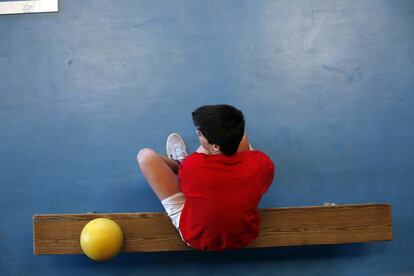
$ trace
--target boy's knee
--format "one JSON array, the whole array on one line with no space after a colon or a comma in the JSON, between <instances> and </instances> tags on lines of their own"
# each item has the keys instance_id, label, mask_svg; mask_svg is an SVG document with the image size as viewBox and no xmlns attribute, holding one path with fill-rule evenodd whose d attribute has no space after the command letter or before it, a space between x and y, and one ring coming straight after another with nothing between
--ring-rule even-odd
<instances>
[{"instance_id":1,"label":"boy's knee","mask_svg":"<svg viewBox=\"0 0 414 276\"><path fill-rule=\"evenodd\" d=\"M153 150L149 148L144 148L139 151L137 155L137 160L138 164L142 165L143 164L149 161L157 155L157 153Z\"/></svg>"}]
</instances>

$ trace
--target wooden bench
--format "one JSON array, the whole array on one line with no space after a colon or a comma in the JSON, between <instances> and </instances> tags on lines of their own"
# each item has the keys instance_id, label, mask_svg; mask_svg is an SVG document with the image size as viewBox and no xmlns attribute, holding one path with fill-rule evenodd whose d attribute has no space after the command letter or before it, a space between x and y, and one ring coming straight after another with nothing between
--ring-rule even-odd
<instances>
[{"instance_id":1,"label":"wooden bench","mask_svg":"<svg viewBox=\"0 0 414 276\"><path fill-rule=\"evenodd\" d=\"M318 206L260 209L261 219L261 227L259 236L249 247L254 248L302 245L355 243L392 240L392 221L391 206L387 204L356 204L352 205ZM124 237L123 252L146 252L190 250L182 241L178 233L171 223L166 213L113 213L33 215L34 238L34 254L78 254L82 253L79 242L80 234L85 224L95 218L103 217L111 219L118 223L123 231Z\"/></svg>"}]
</instances>

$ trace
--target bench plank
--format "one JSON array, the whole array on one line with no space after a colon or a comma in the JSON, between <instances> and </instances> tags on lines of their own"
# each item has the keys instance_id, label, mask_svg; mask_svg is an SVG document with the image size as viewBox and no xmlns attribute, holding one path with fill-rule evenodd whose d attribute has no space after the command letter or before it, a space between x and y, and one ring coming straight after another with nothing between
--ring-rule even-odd
<instances>
[{"instance_id":1,"label":"bench plank","mask_svg":"<svg viewBox=\"0 0 414 276\"><path fill-rule=\"evenodd\" d=\"M356 204L352 205L318 206L260 209L261 221L261 228L259 236L249 247L270 247L303 245L354 243L392 240L392 223L391 206L387 204ZM124 236L123 252L149 252L190 250L182 241L178 233L165 213L147 212L149 213L112 213L33 215L33 226L34 254L78 254L82 253L79 242L81 230L90 220L102 217L111 219L118 223L122 229Z\"/></svg>"}]
</instances>

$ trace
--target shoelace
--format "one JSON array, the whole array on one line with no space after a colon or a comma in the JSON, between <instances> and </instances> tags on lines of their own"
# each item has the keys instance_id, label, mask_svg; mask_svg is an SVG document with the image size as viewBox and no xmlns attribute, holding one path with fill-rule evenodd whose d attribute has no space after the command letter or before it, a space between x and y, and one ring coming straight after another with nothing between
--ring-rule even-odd
<instances>
[{"instance_id":1,"label":"shoelace","mask_svg":"<svg viewBox=\"0 0 414 276\"><path fill-rule=\"evenodd\" d=\"M174 144L175 152L177 159L178 160L180 161L184 159L186 156L187 155L185 151L181 146L180 144Z\"/></svg>"}]
</instances>

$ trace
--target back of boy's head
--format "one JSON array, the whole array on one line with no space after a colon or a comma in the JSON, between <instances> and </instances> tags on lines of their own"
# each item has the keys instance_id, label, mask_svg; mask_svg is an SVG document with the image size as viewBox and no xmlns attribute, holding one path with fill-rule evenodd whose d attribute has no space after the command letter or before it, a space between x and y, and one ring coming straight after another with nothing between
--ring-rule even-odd
<instances>
[{"instance_id":1,"label":"back of boy's head","mask_svg":"<svg viewBox=\"0 0 414 276\"><path fill-rule=\"evenodd\" d=\"M226 155L231 155L236 153L244 134L245 123L243 113L233 106L222 104L224 105L207 105L199 107L192 113L193 123L204 136L210 144L217 144L220 148L221 152Z\"/></svg>"}]
</instances>

